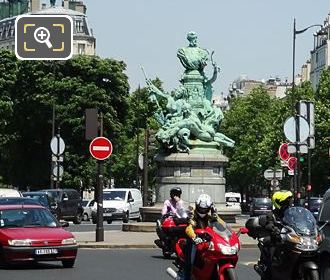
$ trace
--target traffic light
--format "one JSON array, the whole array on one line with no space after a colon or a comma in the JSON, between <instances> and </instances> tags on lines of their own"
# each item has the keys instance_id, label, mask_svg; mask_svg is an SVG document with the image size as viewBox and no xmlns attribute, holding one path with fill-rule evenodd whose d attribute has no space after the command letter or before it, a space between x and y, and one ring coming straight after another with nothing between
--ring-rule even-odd
<instances>
[{"instance_id":1,"label":"traffic light","mask_svg":"<svg viewBox=\"0 0 330 280\"><path fill-rule=\"evenodd\" d=\"M299 159L300 163L304 163L305 162L305 158L302 156L301 155Z\"/></svg>"}]
</instances>

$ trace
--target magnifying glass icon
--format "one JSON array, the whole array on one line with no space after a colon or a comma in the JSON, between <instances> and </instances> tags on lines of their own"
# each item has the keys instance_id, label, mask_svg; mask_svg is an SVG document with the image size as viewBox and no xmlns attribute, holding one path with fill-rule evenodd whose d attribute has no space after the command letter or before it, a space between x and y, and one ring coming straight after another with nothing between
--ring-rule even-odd
<instances>
[{"instance_id":1,"label":"magnifying glass icon","mask_svg":"<svg viewBox=\"0 0 330 280\"><path fill-rule=\"evenodd\" d=\"M44 27L38 27L34 32L34 39L39 43L44 43L46 44L48 48L52 48L52 45L49 39L50 37L50 33L48 29Z\"/></svg>"}]
</instances>

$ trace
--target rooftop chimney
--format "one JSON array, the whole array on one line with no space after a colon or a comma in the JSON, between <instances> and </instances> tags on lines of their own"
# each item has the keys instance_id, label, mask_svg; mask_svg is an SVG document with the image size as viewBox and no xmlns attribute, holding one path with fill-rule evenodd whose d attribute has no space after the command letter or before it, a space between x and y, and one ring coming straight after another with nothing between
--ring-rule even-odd
<instances>
[{"instance_id":1,"label":"rooftop chimney","mask_svg":"<svg viewBox=\"0 0 330 280\"><path fill-rule=\"evenodd\" d=\"M31 2L30 11L33 12L40 10L40 5L41 7L40 2L40 0L31 0Z\"/></svg>"}]
</instances>

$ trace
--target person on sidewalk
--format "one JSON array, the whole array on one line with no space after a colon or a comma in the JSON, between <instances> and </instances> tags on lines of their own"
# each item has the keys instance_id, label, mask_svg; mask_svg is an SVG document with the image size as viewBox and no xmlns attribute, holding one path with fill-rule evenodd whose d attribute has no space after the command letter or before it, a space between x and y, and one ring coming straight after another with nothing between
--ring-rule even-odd
<instances>
[{"instance_id":1,"label":"person on sidewalk","mask_svg":"<svg viewBox=\"0 0 330 280\"><path fill-rule=\"evenodd\" d=\"M185 260L184 271L182 271L178 274L185 276L181 279L187 280L191 280L191 268L194 262L196 253L196 245L197 245L205 241L198 237L195 233L194 229L203 229L215 222L225 225L225 223L219 216L210 196L207 194L201 194L195 202L195 208L187 226L186 231L187 237L187 244L185 252Z\"/></svg>"}]
</instances>

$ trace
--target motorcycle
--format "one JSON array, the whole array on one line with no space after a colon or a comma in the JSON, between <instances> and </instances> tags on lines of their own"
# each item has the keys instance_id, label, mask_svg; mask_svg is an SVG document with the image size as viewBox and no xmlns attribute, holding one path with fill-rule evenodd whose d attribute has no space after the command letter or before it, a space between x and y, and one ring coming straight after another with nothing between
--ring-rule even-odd
<instances>
[{"instance_id":1,"label":"motorcycle","mask_svg":"<svg viewBox=\"0 0 330 280\"><path fill-rule=\"evenodd\" d=\"M247 233L247 228L241 228L237 233L233 231L225 224L215 222L204 229L196 229L195 232L198 237L202 238L205 242L195 245L195 255L192 267L191 278L198 280L237 280L237 275L235 269L238 259L238 253L240 249L239 235ZM176 251L178 258L174 264L178 267L178 272L174 271L171 267L167 268L167 273L174 279L182 279L183 269L186 256L185 255L185 247L188 240L181 238L176 242Z\"/></svg>"},{"instance_id":2,"label":"motorcycle","mask_svg":"<svg viewBox=\"0 0 330 280\"><path fill-rule=\"evenodd\" d=\"M185 230L187 226L187 222L188 214L184 209L178 209L176 214L170 213L165 215L161 220L157 220L156 225L156 231L159 238L154 241L157 246L162 249L163 256L166 258L170 258L173 253L175 253L175 245L178 239L186 237Z\"/></svg>"},{"instance_id":3,"label":"motorcycle","mask_svg":"<svg viewBox=\"0 0 330 280\"><path fill-rule=\"evenodd\" d=\"M310 211L302 207L291 207L286 210L283 217L282 222L276 222L279 231L275 238L266 235L262 229L248 228L253 223L248 221L259 217L251 218L247 221L246 227L251 231L259 232L256 236L258 242L258 246L261 252L261 256L259 261L254 268L261 277L261 280L278 280L282 279L291 280L319 280L318 263L317 265L319 244L322 242L322 236L317 227L316 220ZM254 221L254 226L258 223Z\"/></svg>"}]
</instances>

